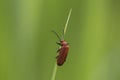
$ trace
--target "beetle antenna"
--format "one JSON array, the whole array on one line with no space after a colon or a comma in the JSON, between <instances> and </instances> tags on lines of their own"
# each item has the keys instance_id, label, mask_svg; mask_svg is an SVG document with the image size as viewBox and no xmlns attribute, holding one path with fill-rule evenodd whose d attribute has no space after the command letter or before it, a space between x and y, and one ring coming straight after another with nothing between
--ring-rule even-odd
<instances>
[{"instance_id":1,"label":"beetle antenna","mask_svg":"<svg viewBox=\"0 0 120 80\"><path fill-rule=\"evenodd\" d=\"M53 29L52 31L58 38L60 42L61 40L61 39L59 35L57 33L57 31L56 33Z\"/></svg>"}]
</instances>

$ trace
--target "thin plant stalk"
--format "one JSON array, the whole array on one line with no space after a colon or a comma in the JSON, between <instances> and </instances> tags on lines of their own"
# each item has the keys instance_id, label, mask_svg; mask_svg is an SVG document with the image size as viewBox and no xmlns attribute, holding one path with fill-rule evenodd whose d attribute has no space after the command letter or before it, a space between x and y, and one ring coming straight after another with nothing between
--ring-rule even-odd
<instances>
[{"instance_id":1,"label":"thin plant stalk","mask_svg":"<svg viewBox=\"0 0 120 80\"><path fill-rule=\"evenodd\" d=\"M65 35L67 28L70 17L72 10L73 9L70 9L68 17L64 28L64 34L62 35Z\"/></svg>"},{"instance_id":2,"label":"thin plant stalk","mask_svg":"<svg viewBox=\"0 0 120 80\"><path fill-rule=\"evenodd\" d=\"M55 80L57 70L57 66L56 61L55 63L52 75L52 79L50 80Z\"/></svg>"},{"instance_id":3,"label":"thin plant stalk","mask_svg":"<svg viewBox=\"0 0 120 80\"><path fill-rule=\"evenodd\" d=\"M70 9L66 23L63 31L63 37L65 35L67 28L70 17L72 10L73 9ZM55 80L57 70L57 66L56 61L54 67L51 80Z\"/></svg>"}]
</instances>

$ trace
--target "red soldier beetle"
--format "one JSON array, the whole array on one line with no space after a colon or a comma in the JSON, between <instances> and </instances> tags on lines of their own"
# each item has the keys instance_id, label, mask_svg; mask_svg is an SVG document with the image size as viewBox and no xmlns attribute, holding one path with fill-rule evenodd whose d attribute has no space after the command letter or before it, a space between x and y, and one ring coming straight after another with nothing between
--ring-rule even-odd
<instances>
[{"instance_id":1,"label":"red soldier beetle","mask_svg":"<svg viewBox=\"0 0 120 80\"><path fill-rule=\"evenodd\" d=\"M60 42L57 42L57 43L60 47L61 48L57 50L58 56L57 54L56 60L57 58L57 64L58 66L62 66L66 60L69 49L69 44L63 39L65 38L61 39L58 34L54 31L52 31L58 38ZM64 38L64 34L63 32L63 36Z\"/></svg>"}]
</instances>

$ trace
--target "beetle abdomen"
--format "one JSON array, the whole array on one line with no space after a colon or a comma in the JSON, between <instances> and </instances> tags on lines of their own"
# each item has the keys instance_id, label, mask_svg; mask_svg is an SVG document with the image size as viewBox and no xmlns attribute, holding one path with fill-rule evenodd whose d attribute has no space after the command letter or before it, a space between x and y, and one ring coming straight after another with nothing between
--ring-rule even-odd
<instances>
[{"instance_id":1,"label":"beetle abdomen","mask_svg":"<svg viewBox=\"0 0 120 80\"><path fill-rule=\"evenodd\" d=\"M70 46L62 46L59 52L59 55L57 57L57 65L59 66L63 65L66 59L68 53L69 47Z\"/></svg>"}]
</instances>

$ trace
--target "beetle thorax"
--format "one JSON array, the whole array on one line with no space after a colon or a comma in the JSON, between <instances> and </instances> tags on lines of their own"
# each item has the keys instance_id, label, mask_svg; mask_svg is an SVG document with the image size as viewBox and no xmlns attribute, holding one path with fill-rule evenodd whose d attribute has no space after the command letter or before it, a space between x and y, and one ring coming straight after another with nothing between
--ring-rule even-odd
<instances>
[{"instance_id":1,"label":"beetle thorax","mask_svg":"<svg viewBox=\"0 0 120 80\"><path fill-rule=\"evenodd\" d=\"M59 41L61 42L61 46L67 46L69 44L65 41L63 40Z\"/></svg>"}]
</instances>

